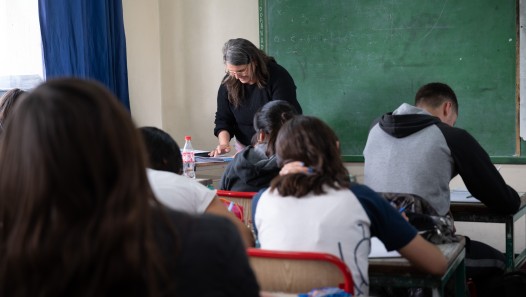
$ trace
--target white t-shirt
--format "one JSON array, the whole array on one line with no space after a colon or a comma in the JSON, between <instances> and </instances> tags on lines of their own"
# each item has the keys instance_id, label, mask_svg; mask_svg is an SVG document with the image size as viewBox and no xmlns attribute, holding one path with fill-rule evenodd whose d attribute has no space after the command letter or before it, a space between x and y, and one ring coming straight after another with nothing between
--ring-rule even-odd
<instances>
[{"instance_id":1,"label":"white t-shirt","mask_svg":"<svg viewBox=\"0 0 526 297\"><path fill-rule=\"evenodd\" d=\"M370 251L370 220L361 204L353 193L349 189L336 190L325 186L326 194L318 196L311 194L300 198L292 197L280 197L276 190L271 193L269 189L263 193L258 202L255 218L255 222L258 232L258 238L262 249L306 251L317 251L329 253L343 259L350 269L355 283L357 295L368 295L368 255Z\"/></svg>"},{"instance_id":2,"label":"white t-shirt","mask_svg":"<svg viewBox=\"0 0 526 297\"><path fill-rule=\"evenodd\" d=\"M195 180L171 172L154 170L149 168L147 170L147 175L154 194L161 203L173 209L192 214L200 214L205 212L205 211L216 195L215 191L209 189Z\"/></svg>"}]
</instances>

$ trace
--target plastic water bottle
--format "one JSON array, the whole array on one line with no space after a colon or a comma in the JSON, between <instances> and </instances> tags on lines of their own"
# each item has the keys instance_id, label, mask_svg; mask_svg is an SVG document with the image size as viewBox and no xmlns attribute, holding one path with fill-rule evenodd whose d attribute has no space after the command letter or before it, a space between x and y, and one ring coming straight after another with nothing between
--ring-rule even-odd
<instances>
[{"instance_id":1,"label":"plastic water bottle","mask_svg":"<svg viewBox=\"0 0 526 297\"><path fill-rule=\"evenodd\" d=\"M191 136L185 136L185 144L183 148L182 154L183 164L183 175L189 178L194 178L195 180L195 156L193 148L191 142Z\"/></svg>"}]
</instances>

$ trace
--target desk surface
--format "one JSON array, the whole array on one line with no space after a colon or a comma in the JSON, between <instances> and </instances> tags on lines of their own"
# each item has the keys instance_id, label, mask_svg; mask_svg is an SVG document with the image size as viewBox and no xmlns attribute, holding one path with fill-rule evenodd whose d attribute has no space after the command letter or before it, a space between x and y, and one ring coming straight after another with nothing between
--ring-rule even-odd
<instances>
[{"instance_id":1,"label":"desk surface","mask_svg":"<svg viewBox=\"0 0 526 297\"><path fill-rule=\"evenodd\" d=\"M369 275L382 274L400 273L414 275L428 275L428 273L420 271L415 267L406 259L402 257L392 257L388 258L369 258ZM459 237L461 238L460 242L436 245L445 256L448 262L448 266L451 266L457 258L457 257L464 249L465 241L464 237Z\"/></svg>"},{"instance_id":2,"label":"desk surface","mask_svg":"<svg viewBox=\"0 0 526 297\"><path fill-rule=\"evenodd\" d=\"M467 203L452 201L450 205L450 209L453 215L455 221L483 222L502 223L506 223L509 218L513 218L514 221L523 216L526 212L526 194L520 195L521 203L518 213L511 215L496 213L480 202L465 202Z\"/></svg>"},{"instance_id":3,"label":"desk surface","mask_svg":"<svg viewBox=\"0 0 526 297\"><path fill-rule=\"evenodd\" d=\"M448 267L445 273L441 276L432 275L425 272L421 271L409 263L409 261L403 258L395 258L369 259L369 278L371 286L380 287L388 286L401 287L424 287L433 289L433 296L445 296L445 287L449 280L454 276L455 286L455 296L465 296L466 291L465 272L465 266L464 262L465 256L465 238L462 236L460 242L447 244L437 245L437 246L445 256L448 262Z\"/></svg>"},{"instance_id":4,"label":"desk surface","mask_svg":"<svg viewBox=\"0 0 526 297\"><path fill-rule=\"evenodd\" d=\"M526 194L520 195L521 203L519 210L514 214L504 214L496 213L480 202L474 203L451 202L450 208L454 221L460 221L486 223L505 223L505 244L506 268L510 271L522 265L526 260L526 249L520 252L518 256L515 256L514 237L514 223L526 214Z\"/></svg>"},{"instance_id":5,"label":"desk surface","mask_svg":"<svg viewBox=\"0 0 526 297\"><path fill-rule=\"evenodd\" d=\"M213 180L210 178L196 178L196 182L197 181L203 185L206 186L212 185L213 184Z\"/></svg>"}]
</instances>

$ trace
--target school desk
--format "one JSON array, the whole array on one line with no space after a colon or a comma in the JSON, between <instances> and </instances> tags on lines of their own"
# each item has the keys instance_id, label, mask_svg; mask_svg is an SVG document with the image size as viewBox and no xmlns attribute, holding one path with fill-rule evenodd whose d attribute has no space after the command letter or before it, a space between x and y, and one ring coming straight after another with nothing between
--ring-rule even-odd
<instances>
[{"instance_id":1,"label":"school desk","mask_svg":"<svg viewBox=\"0 0 526 297\"><path fill-rule=\"evenodd\" d=\"M229 162L225 161L221 162L213 161L215 162L198 161L196 164L196 177L203 179L208 179L212 181L210 185L214 188L218 188L220 180Z\"/></svg>"},{"instance_id":2,"label":"school desk","mask_svg":"<svg viewBox=\"0 0 526 297\"><path fill-rule=\"evenodd\" d=\"M203 185L208 187L208 186L212 185L213 181L211 178L200 178L196 177L196 181L197 181Z\"/></svg>"},{"instance_id":3,"label":"school desk","mask_svg":"<svg viewBox=\"0 0 526 297\"><path fill-rule=\"evenodd\" d=\"M400 257L374 258L369 258L369 280L371 286L380 287L390 286L395 287L433 288L433 296L445 296L445 287L448 281L454 276L455 286L455 292L454 296L466 296L465 263L464 264L465 254L465 248L464 250L465 241L464 237L460 237L460 241L455 243L441 244L437 246L445 256L448 262L448 267L443 276L434 276L419 270L411 264L407 259Z\"/></svg>"},{"instance_id":4,"label":"school desk","mask_svg":"<svg viewBox=\"0 0 526 297\"><path fill-rule=\"evenodd\" d=\"M526 259L526 249L516 256L514 252L514 223L526 214L526 194L521 194L521 205L519 210L513 215L507 215L496 213L491 210L480 202L461 202L456 199L451 201L450 209L455 221L486 223L505 223L505 245L506 269L509 271L513 270L521 265Z\"/></svg>"}]
</instances>

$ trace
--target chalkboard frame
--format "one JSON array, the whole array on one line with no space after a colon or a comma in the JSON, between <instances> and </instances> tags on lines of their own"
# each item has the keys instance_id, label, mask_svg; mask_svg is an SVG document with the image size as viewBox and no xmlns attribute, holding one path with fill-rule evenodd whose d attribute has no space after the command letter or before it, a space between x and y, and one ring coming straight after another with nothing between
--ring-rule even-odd
<instances>
[{"instance_id":1,"label":"chalkboard frame","mask_svg":"<svg viewBox=\"0 0 526 297\"><path fill-rule=\"evenodd\" d=\"M515 82L517 89L515 92L515 101L516 107L514 139L514 154L506 155L491 155L491 158L494 163L507 164L526 164L526 158L521 155L521 149L524 145L524 141L521 141L519 135L519 127L518 123L519 119L518 115L519 103L518 79L519 67L519 23L518 19L519 11L519 0L508 0L515 2L515 13L516 17L515 22L515 28L516 32L515 37L515 47L516 49L515 64L516 73ZM269 38L267 30L269 20L268 15L268 0L259 0L258 10L259 24L259 38L260 48L266 51L272 56L272 51L268 52ZM360 154L343 154L343 159L348 162L363 162L363 156Z\"/></svg>"}]
</instances>

